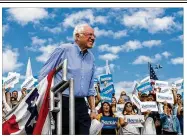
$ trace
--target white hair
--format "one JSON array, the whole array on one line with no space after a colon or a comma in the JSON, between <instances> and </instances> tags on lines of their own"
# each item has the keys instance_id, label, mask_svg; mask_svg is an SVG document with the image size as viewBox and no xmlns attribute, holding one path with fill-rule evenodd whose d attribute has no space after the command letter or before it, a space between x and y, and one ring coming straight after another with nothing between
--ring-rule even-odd
<instances>
[{"instance_id":1,"label":"white hair","mask_svg":"<svg viewBox=\"0 0 187 137\"><path fill-rule=\"evenodd\" d=\"M79 33L83 32L86 26L90 26L87 24L80 24L76 26L75 25L74 33L73 31L73 36L74 40L75 40L77 32L78 33Z\"/></svg>"}]
</instances>

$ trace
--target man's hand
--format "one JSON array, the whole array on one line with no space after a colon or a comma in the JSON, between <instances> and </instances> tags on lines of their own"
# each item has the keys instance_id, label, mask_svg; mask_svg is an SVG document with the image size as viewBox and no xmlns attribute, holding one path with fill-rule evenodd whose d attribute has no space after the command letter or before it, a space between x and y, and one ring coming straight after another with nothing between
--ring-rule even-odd
<instances>
[{"instance_id":1,"label":"man's hand","mask_svg":"<svg viewBox=\"0 0 187 137\"><path fill-rule=\"evenodd\" d=\"M91 120L96 119L96 112L91 112L90 115Z\"/></svg>"}]
</instances>

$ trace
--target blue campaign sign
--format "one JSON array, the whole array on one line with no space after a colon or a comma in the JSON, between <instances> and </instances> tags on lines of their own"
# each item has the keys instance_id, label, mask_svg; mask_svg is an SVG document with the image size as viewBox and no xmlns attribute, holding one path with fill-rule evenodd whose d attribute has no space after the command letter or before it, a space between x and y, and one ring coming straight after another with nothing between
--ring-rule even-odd
<instances>
[{"instance_id":1,"label":"blue campaign sign","mask_svg":"<svg viewBox=\"0 0 187 137\"><path fill-rule=\"evenodd\" d=\"M145 82L147 83L144 83L137 87L137 90L143 92L141 93L145 92L150 91L152 90L152 86L151 86L150 82Z\"/></svg>"},{"instance_id":2,"label":"blue campaign sign","mask_svg":"<svg viewBox=\"0 0 187 137\"><path fill-rule=\"evenodd\" d=\"M110 94L115 93L114 85L112 84L108 86L101 91L101 93L106 94Z\"/></svg>"},{"instance_id":3,"label":"blue campaign sign","mask_svg":"<svg viewBox=\"0 0 187 137\"><path fill-rule=\"evenodd\" d=\"M112 75L113 74L105 74L100 76L100 81L102 85L106 80L108 83L113 82Z\"/></svg>"},{"instance_id":4,"label":"blue campaign sign","mask_svg":"<svg viewBox=\"0 0 187 137\"><path fill-rule=\"evenodd\" d=\"M117 128L117 126L118 118L116 117L101 117L101 121L100 119L101 123L103 123L104 124L103 129L113 129Z\"/></svg>"},{"instance_id":5,"label":"blue campaign sign","mask_svg":"<svg viewBox=\"0 0 187 137\"><path fill-rule=\"evenodd\" d=\"M101 102L107 102L112 103L112 94L108 94L100 93L101 98Z\"/></svg>"}]
</instances>

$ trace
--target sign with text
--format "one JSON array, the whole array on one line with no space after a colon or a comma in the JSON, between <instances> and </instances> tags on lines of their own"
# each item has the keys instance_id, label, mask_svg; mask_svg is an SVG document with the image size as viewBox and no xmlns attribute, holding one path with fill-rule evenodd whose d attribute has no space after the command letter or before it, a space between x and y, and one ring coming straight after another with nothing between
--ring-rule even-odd
<instances>
[{"instance_id":1,"label":"sign with text","mask_svg":"<svg viewBox=\"0 0 187 137\"><path fill-rule=\"evenodd\" d=\"M171 90L169 86L165 87L162 87L160 93L171 93Z\"/></svg>"},{"instance_id":2,"label":"sign with text","mask_svg":"<svg viewBox=\"0 0 187 137\"><path fill-rule=\"evenodd\" d=\"M101 130L103 126L103 124L99 121L95 119L94 118L91 122L90 131L90 135L97 135Z\"/></svg>"},{"instance_id":3,"label":"sign with text","mask_svg":"<svg viewBox=\"0 0 187 137\"><path fill-rule=\"evenodd\" d=\"M163 93L156 93L156 101L158 102L162 102L167 101L167 103L175 104L174 103L174 101L173 94Z\"/></svg>"},{"instance_id":4,"label":"sign with text","mask_svg":"<svg viewBox=\"0 0 187 137\"><path fill-rule=\"evenodd\" d=\"M143 93L150 91L152 91L152 87L150 83L151 82L148 82L144 83L138 86L137 89L137 90L142 92Z\"/></svg>"},{"instance_id":5,"label":"sign with text","mask_svg":"<svg viewBox=\"0 0 187 137\"><path fill-rule=\"evenodd\" d=\"M107 102L112 103L112 94L108 94L100 93L101 98L101 102Z\"/></svg>"},{"instance_id":6,"label":"sign with text","mask_svg":"<svg viewBox=\"0 0 187 137\"><path fill-rule=\"evenodd\" d=\"M31 76L26 79L25 80L21 86L21 90L22 88L31 89L37 81L37 79L36 79L32 76Z\"/></svg>"},{"instance_id":7,"label":"sign with text","mask_svg":"<svg viewBox=\"0 0 187 137\"><path fill-rule=\"evenodd\" d=\"M168 82L164 81L155 80L155 88L161 87L160 88L164 87L168 87Z\"/></svg>"},{"instance_id":8,"label":"sign with text","mask_svg":"<svg viewBox=\"0 0 187 137\"><path fill-rule=\"evenodd\" d=\"M177 89L183 89L183 81L185 80L181 79L174 82L174 83Z\"/></svg>"},{"instance_id":9,"label":"sign with text","mask_svg":"<svg viewBox=\"0 0 187 137\"><path fill-rule=\"evenodd\" d=\"M118 118L116 117L103 117L105 116L101 117L101 120L100 120L103 125L104 125L103 128L104 129L113 129L117 128L117 126Z\"/></svg>"},{"instance_id":10,"label":"sign with text","mask_svg":"<svg viewBox=\"0 0 187 137\"><path fill-rule=\"evenodd\" d=\"M145 112L149 110L152 111L158 111L157 103L155 102L141 102L141 112Z\"/></svg>"},{"instance_id":11,"label":"sign with text","mask_svg":"<svg viewBox=\"0 0 187 137\"><path fill-rule=\"evenodd\" d=\"M101 91L101 93L106 94L110 94L115 93L115 90L113 84L112 84L108 86Z\"/></svg>"},{"instance_id":12,"label":"sign with text","mask_svg":"<svg viewBox=\"0 0 187 137\"><path fill-rule=\"evenodd\" d=\"M140 109L141 107L141 102L138 97L134 94L132 96L132 101L137 107L138 108Z\"/></svg>"},{"instance_id":13,"label":"sign with text","mask_svg":"<svg viewBox=\"0 0 187 137\"><path fill-rule=\"evenodd\" d=\"M124 108L124 104L116 104L116 108L117 112L118 112L122 114L122 112Z\"/></svg>"},{"instance_id":14,"label":"sign with text","mask_svg":"<svg viewBox=\"0 0 187 137\"><path fill-rule=\"evenodd\" d=\"M135 127L143 127L142 122L144 122L145 121L144 116L145 115L125 115L126 122L131 125Z\"/></svg>"},{"instance_id":15,"label":"sign with text","mask_svg":"<svg viewBox=\"0 0 187 137\"><path fill-rule=\"evenodd\" d=\"M8 77L4 79L3 83L4 82L3 84L5 89L10 87L13 88L15 87L13 86L19 82L20 74L15 72L16 73L12 72L9 72Z\"/></svg>"},{"instance_id":16,"label":"sign with text","mask_svg":"<svg viewBox=\"0 0 187 137\"><path fill-rule=\"evenodd\" d=\"M104 84L105 80L107 83L113 82L112 75L113 74L103 74L105 75L101 75L100 78L100 83L103 84Z\"/></svg>"},{"instance_id":17,"label":"sign with text","mask_svg":"<svg viewBox=\"0 0 187 137\"><path fill-rule=\"evenodd\" d=\"M132 87L133 87L132 92L133 90L132 94L136 94L137 90L136 88L138 87L139 83L136 81L134 81L134 83Z\"/></svg>"}]
</instances>

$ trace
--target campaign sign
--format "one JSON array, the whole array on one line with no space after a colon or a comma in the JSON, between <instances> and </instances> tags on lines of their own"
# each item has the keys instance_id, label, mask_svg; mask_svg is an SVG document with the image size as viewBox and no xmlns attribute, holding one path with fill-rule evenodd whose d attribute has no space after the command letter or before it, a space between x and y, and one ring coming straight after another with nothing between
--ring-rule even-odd
<instances>
[{"instance_id":1,"label":"campaign sign","mask_svg":"<svg viewBox=\"0 0 187 137\"><path fill-rule=\"evenodd\" d=\"M15 87L13 86L19 82L20 74L19 73L15 73L11 72L12 73L9 73L7 78L4 79L4 84L3 82L4 86L5 89L10 87L13 88Z\"/></svg>"},{"instance_id":2,"label":"campaign sign","mask_svg":"<svg viewBox=\"0 0 187 137\"><path fill-rule=\"evenodd\" d=\"M113 129L117 128L117 126L118 118L116 117L103 117L105 116L101 117L101 120L100 120L103 125L104 125L103 128L104 129Z\"/></svg>"},{"instance_id":3,"label":"campaign sign","mask_svg":"<svg viewBox=\"0 0 187 137\"><path fill-rule=\"evenodd\" d=\"M140 110L141 106L141 102L138 97L134 94L132 96L132 101Z\"/></svg>"},{"instance_id":4,"label":"campaign sign","mask_svg":"<svg viewBox=\"0 0 187 137\"><path fill-rule=\"evenodd\" d=\"M37 81L38 80L33 77L31 76L29 77L25 80L21 86L21 90L23 88L29 89L32 88Z\"/></svg>"},{"instance_id":5,"label":"campaign sign","mask_svg":"<svg viewBox=\"0 0 187 137\"><path fill-rule=\"evenodd\" d=\"M117 112L118 112L122 114L122 112L124 108L124 104L116 104L116 108Z\"/></svg>"},{"instance_id":6,"label":"campaign sign","mask_svg":"<svg viewBox=\"0 0 187 137\"><path fill-rule=\"evenodd\" d=\"M159 102L163 102L167 101L167 103L175 104L174 103L174 101L173 94L163 93L156 93L156 101Z\"/></svg>"},{"instance_id":7,"label":"campaign sign","mask_svg":"<svg viewBox=\"0 0 187 137\"><path fill-rule=\"evenodd\" d=\"M142 81L141 79L140 83L141 84L145 83L150 82L150 76L145 77Z\"/></svg>"},{"instance_id":8,"label":"campaign sign","mask_svg":"<svg viewBox=\"0 0 187 137\"><path fill-rule=\"evenodd\" d=\"M142 92L143 93L148 91L152 91L152 87L150 83L151 82L148 82L144 83L138 86L137 89L137 90Z\"/></svg>"},{"instance_id":9,"label":"campaign sign","mask_svg":"<svg viewBox=\"0 0 187 137\"><path fill-rule=\"evenodd\" d=\"M145 115L125 115L126 122L131 125L135 127L143 127L142 125L142 121L143 123L145 121L144 116Z\"/></svg>"},{"instance_id":10,"label":"campaign sign","mask_svg":"<svg viewBox=\"0 0 187 137\"><path fill-rule=\"evenodd\" d=\"M160 93L171 93L170 87L168 86L166 87L162 87Z\"/></svg>"},{"instance_id":11,"label":"campaign sign","mask_svg":"<svg viewBox=\"0 0 187 137\"><path fill-rule=\"evenodd\" d=\"M115 93L115 90L113 84L112 84L108 86L101 91L101 93L106 94L110 94Z\"/></svg>"},{"instance_id":12,"label":"campaign sign","mask_svg":"<svg viewBox=\"0 0 187 137\"><path fill-rule=\"evenodd\" d=\"M132 87L133 87L133 94L136 94L137 89L136 89L138 86L139 85L137 81L134 81L134 83Z\"/></svg>"},{"instance_id":13,"label":"campaign sign","mask_svg":"<svg viewBox=\"0 0 187 137\"><path fill-rule=\"evenodd\" d=\"M157 103L155 102L141 102L141 112L145 112L149 110L152 111L158 111Z\"/></svg>"},{"instance_id":14,"label":"campaign sign","mask_svg":"<svg viewBox=\"0 0 187 137\"><path fill-rule=\"evenodd\" d=\"M112 94L108 94L100 93L101 98L101 102L107 102L112 103Z\"/></svg>"},{"instance_id":15,"label":"campaign sign","mask_svg":"<svg viewBox=\"0 0 187 137\"><path fill-rule=\"evenodd\" d=\"M164 81L155 80L155 88L161 87L160 88L164 87L168 87L168 82Z\"/></svg>"},{"instance_id":16,"label":"campaign sign","mask_svg":"<svg viewBox=\"0 0 187 137\"><path fill-rule=\"evenodd\" d=\"M107 83L113 82L112 75L113 74L105 74L100 76L100 80L101 84L104 84L105 80Z\"/></svg>"},{"instance_id":17,"label":"campaign sign","mask_svg":"<svg viewBox=\"0 0 187 137\"><path fill-rule=\"evenodd\" d=\"M175 84L177 89L183 89L183 84L184 80L182 79L178 80L173 83Z\"/></svg>"}]
</instances>

